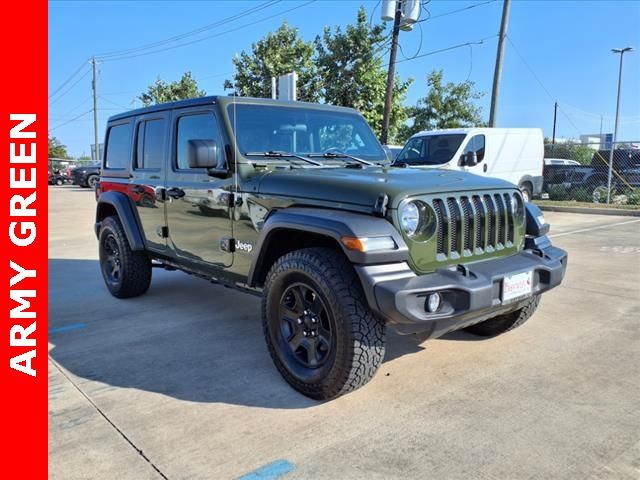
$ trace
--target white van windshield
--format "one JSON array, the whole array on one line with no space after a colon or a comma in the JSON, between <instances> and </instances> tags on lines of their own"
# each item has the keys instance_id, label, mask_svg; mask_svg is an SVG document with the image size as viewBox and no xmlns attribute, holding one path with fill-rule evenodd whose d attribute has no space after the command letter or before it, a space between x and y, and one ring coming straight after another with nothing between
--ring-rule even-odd
<instances>
[{"instance_id":1,"label":"white van windshield","mask_svg":"<svg viewBox=\"0 0 640 480\"><path fill-rule=\"evenodd\" d=\"M419 137L414 137L410 139L395 160L396 163L406 163L412 165L438 165L446 163L450 161L458 150L466 135L464 134L443 134L441 135L430 135Z\"/></svg>"}]
</instances>

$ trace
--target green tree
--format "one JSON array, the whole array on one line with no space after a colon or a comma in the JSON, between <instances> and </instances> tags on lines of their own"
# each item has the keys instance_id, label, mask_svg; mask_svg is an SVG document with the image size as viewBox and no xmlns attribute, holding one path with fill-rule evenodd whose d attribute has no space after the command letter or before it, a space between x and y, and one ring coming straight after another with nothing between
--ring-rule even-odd
<instances>
[{"instance_id":1,"label":"green tree","mask_svg":"<svg viewBox=\"0 0 640 480\"><path fill-rule=\"evenodd\" d=\"M192 76L191 72L185 72L180 80L168 83L158 77L154 84L149 86L146 91L138 97L142 102L144 106L149 106L155 104L170 102L179 100L195 98L205 96L206 92L198 88L197 82Z\"/></svg>"},{"instance_id":2,"label":"green tree","mask_svg":"<svg viewBox=\"0 0 640 480\"><path fill-rule=\"evenodd\" d=\"M271 98L271 78L296 71L298 76L297 91L297 100L315 102L320 98L320 85L317 68L313 61L314 51L314 42L306 42L300 38L298 29L290 27L286 21L274 32L270 32L262 39L252 45L251 52L242 51L240 55L233 59L235 70L233 80L225 80L224 88L233 90L236 95Z\"/></svg>"},{"instance_id":3,"label":"green tree","mask_svg":"<svg viewBox=\"0 0 640 480\"><path fill-rule=\"evenodd\" d=\"M384 25L369 25L364 7L360 7L355 24L346 26L344 30L337 26L333 32L330 27L325 27L323 35L316 38L317 63L322 81L322 92L324 100L331 104L352 107L360 111L376 133L380 135L384 106L387 72L384 66L381 44L387 39ZM396 76L395 83L389 133L389 138L394 140L407 117L406 109L403 105L408 88L413 80L403 81Z\"/></svg>"},{"instance_id":4,"label":"green tree","mask_svg":"<svg viewBox=\"0 0 640 480\"><path fill-rule=\"evenodd\" d=\"M450 128L454 128L485 125L481 115L481 108L475 105L473 101L482 97L484 93L474 91L474 82L468 80L461 83L443 83L443 70L434 70L427 76L427 83L428 91L426 96L418 100L417 105L409 108L408 117L413 120L413 124L403 127L403 135L404 139L419 131Z\"/></svg>"},{"instance_id":5,"label":"green tree","mask_svg":"<svg viewBox=\"0 0 640 480\"><path fill-rule=\"evenodd\" d=\"M552 144L550 139L545 138L544 155L545 158L555 158L575 160L584 165L589 165L596 150L587 145L571 142L567 142Z\"/></svg>"},{"instance_id":6,"label":"green tree","mask_svg":"<svg viewBox=\"0 0 640 480\"><path fill-rule=\"evenodd\" d=\"M68 154L66 145L63 145L56 137L49 135L48 138L48 158L60 158L65 159L70 158Z\"/></svg>"}]
</instances>

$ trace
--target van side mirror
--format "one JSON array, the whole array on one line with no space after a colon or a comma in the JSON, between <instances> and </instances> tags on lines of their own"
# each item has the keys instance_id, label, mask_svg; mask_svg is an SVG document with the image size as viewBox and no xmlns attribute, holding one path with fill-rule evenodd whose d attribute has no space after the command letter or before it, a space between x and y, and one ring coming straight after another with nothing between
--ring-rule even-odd
<instances>
[{"instance_id":1,"label":"van side mirror","mask_svg":"<svg viewBox=\"0 0 640 480\"><path fill-rule=\"evenodd\" d=\"M193 139L188 141L188 162L189 168L203 168L207 169L207 173L212 176L219 177L225 177L229 174L225 164L224 157L219 150L216 141L209 139Z\"/></svg>"},{"instance_id":2,"label":"van side mirror","mask_svg":"<svg viewBox=\"0 0 640 480\"><path fill-rule=\"evenodd\" d=\"M461 162L462 166L467 166L472 167L478 164L477 153L474 151L469 151L471 152L467 152L462 155Z\"/></svg>"}]
</instances>

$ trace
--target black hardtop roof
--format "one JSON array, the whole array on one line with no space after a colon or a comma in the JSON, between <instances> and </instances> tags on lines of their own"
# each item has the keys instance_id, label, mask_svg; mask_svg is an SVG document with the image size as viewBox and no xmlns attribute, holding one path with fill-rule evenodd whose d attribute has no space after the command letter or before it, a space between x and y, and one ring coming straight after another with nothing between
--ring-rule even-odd
<instances>
[{"instance_id":1,"label":"black hardtop roof","mask_svg":"<svg viewBox=\"0 0 640 480\"><path fill-rule=\"evenodd\" d=\"M261 98L232 96L208 96L203 97L160 104L128 111L111 116L107 122L112 122L140 115L179 108L192 107L219 103L224 106L232 103L243 104L248 104L295 107L299 108L308 107L325 110L357 113L354 109L346 107L342 107L325 104L295 101L278 100Z\"/></svg>"}]
</instances>

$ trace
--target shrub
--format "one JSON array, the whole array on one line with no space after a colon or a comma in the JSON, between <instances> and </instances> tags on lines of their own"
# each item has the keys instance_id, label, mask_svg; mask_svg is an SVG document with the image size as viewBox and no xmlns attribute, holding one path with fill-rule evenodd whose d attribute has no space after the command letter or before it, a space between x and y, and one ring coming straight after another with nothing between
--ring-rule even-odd
<instances>
[{"instance_id":1,"label":"shrub","mask_svg":"<svg viewBox=\"0 0 640 480\"><path fill-rule=\"evenodd\" d=\"M631 192L627 194L627 204L630 205L640 205L640 188L636 188L631 191Z\"/></svg>"}]
</instances>

